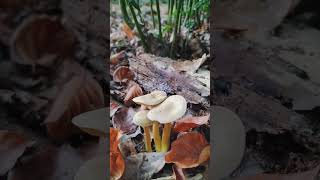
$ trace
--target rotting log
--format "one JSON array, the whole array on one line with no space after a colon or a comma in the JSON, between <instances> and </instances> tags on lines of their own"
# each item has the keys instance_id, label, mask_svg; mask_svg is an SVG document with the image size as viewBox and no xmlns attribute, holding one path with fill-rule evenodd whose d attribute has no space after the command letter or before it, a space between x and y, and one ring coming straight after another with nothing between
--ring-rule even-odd
<instances>
[{"instance_id":1,"label":"rotting log","mask_svg":"<svg viewBox=\"0 0 320 180\"><path fill-rule=\"evenodd\" d=\"M164 91L169 94L179 94L184 96L189 103L194 104L199 104L206 109L209 109L210 106L208 98L210 94L210 89L198 80L190 75L184 72L180 72L176 70L172 67L174 60L167 58L154 56L150 54L140 54L140 55L133 57L129 59L130 69L135 72L137 82L142 86L145 91L150 92L156 90L160 90Z\"/></svg>"}]
</instances>

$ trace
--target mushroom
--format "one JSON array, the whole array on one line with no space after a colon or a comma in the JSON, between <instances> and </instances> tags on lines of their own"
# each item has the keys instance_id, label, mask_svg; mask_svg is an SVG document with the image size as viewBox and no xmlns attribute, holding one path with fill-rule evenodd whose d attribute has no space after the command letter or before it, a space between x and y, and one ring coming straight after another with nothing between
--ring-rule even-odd
<instances>
[{"instance_id":1,"label":"mushroom","mask_svg":"<svg viewBox=\"0 0 320 180\"><path fill-rule=\"evenodd\" d=\"M147 106L150 107L157 105L164 101L167 97L167 94L163 91L154 91L149 94L133 98L132 100L136 103L141 105L141 109L143 109L145 110ZM153 131L152 129L155 144L156 148L156 151L159 152L161 151L161 139L159 129L159 123L156 121L154 121L153 124Z\"/></svg>"},{"instance_id":2,"label":"mushroom","mask_svg":"<svg viewBox=\"0 0 320 180\"><path fill-rule=\"evenodd\" d=\"M147 115L147 116L150 120L160 122L158 123L164 124L163 135L162 133L161 151L163 152L167 152L169 148L169 143L172 125L172 123L180 118L185 114L187 107L187 103L184 97L179 95L173 95L169 97L164 101L164 102L150 110Z\"/></svg>"},{"instance_id":3,"label":"mushroom","mask_svg":"<svg viewBox=\"0 0 320 180\"><path fill-rule=\"evenodd\" d=\"M137 125L142 127L144 129L145 147L147 152L151 152L152 150L151 145L150 128L152 126L153 122L147 118L147 113L150 111L146 110L143 110L136 113L133 118L133 122Z\"/></svg>"}]
</instances>

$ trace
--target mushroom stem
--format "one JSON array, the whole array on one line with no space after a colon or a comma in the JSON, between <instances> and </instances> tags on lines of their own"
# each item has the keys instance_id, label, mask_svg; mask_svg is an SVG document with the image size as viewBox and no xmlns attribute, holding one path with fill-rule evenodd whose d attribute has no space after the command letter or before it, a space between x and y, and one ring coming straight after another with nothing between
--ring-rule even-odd
<instances>
[{"instance_id":1,"label":"mushroom stem","mask_svg":"<svg viewBox=\"0 0 320 180\"><path fill-rule=\"evenodd\" d=\"M153 133L154 139L156 150L156 152L161 152L161 139L159 129L159 122L154 122L153 125Z\"/></svg>"},{"instance_id":2,"label":"mushroom stem","mask_svg":"<svg viewBox=\"0 0 320 180\"><path fill-rule=\"evenodd\" d=\"M145 143L145 147L147 152L152 152L151 142L150 131L150 126L146 127L144 127L144 133Z\"/></svg>"},{"instance_id":3,"label":"mushroom stem","mask_svg":"<svg viewBox=\"0 0 320 180\"><path fill-rule=\"evenodd\" d=\"M172 125L172 123L167 123L163 125L165 126L164 127L162 137L161 152L167 152L169 148L170 138L171 131Z\"/></svg>"}]
</instances>

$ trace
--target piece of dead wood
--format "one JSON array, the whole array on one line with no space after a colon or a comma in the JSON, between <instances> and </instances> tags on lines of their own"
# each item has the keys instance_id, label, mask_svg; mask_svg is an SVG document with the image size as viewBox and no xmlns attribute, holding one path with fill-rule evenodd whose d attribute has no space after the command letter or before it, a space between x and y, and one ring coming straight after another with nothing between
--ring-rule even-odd
<instances>
[{"instance_id":1,"label":"piece of dead wood","mask_svg":"<svg viewBox=\"0 0 320 180\"><path fill-rule=\"evenodd\" d=\"M166 92L170 94L179 94L183 95L189 103L197 104L201 104L204 108L209 108L209 103L206 98L210 95L210 89L201 82L186 73L177 71L173 67L174 61L168 58L158 57L148 54L141 54L137 56L129 59L130 68L135 72L137 81L145 91L150 92L156 90L161 90Z\"/></svg>"}]
</instances>

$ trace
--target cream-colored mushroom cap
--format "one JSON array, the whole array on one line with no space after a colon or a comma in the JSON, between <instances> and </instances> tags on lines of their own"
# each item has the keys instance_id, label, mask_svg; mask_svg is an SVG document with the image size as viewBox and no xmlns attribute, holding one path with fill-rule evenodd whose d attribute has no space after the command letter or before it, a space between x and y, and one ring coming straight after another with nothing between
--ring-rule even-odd
<instances>
[{"instance_id":1,"label":"cream-colored mushroom cap","mask_svg":"<svg viewBox=\"0 0 320 180\"><path fill-rule=\"evenodd\" d=\"M150 111L146 110L143 110L138 112L134 115L133 120L133 122L137 125L143 127L147 127L152 125L153 123L152 121L147 118L147 113Z\"/></svg>"},{"instance_id":2,"label":"cream-colored mushroom cap","mask_svg":"<svg viewBox=\"0 0 320 180\"><path fill-rule=\"evenodd\" d=\"M162 102L167 98L167 94L163 91L154 91L149 94L147 94L142 96L136 97L132 99L135 103L142 105L146 105L151 106L156 105Z\"/></svg>"},{"instance_id":3,"label":"cream-colored mushroom cap","mask_svg":"<svg viewBox=\"0 0 320 180\"><path fill-rule=\"evenodd\" d=\"M179 95L172 95L174 96L169 96L166 100L159 105L150 110L147 115L148 118L153 121L157 121L161 123L161 124L168 123L175 121L180 118L185 114L187 107L187 103L184 97Z\"/></svg>"}]
</instances>

